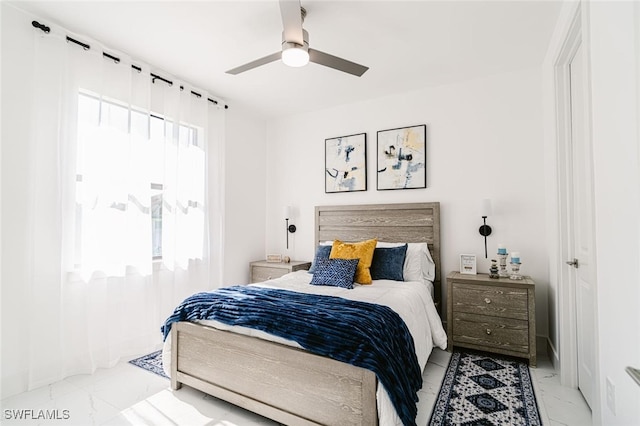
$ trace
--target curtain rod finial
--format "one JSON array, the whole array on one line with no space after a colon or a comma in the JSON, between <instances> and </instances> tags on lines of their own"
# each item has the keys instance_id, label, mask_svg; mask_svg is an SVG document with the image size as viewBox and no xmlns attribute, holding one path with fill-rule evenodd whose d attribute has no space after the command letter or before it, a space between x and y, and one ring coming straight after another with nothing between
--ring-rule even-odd
<instances>
[{"instance_id":1,"label":"curtain rod finial","mask_svg":"<svg viewBox=\"0 0 640 426\"><path fill-rule=\"evenodd\" d=\"M41 30L45 33L47 34L50 33L50 27L47 26L43 24L41 24L37 21L33 20L35 21L32 21L32 25L33 27Z\"/></svg>"}]
</instances>

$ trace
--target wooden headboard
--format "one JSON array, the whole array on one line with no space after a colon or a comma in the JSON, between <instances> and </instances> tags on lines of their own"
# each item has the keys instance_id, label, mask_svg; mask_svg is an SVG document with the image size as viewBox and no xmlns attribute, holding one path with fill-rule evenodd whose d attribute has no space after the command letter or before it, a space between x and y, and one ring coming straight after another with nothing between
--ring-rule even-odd
<instances>
[{"instance_id":1,"label":"wooden headboard","mask_svg":"<svg viewBox=\"0 0 640 426\"><path fill-rule=\"evenodd\" d=\"M440 207L439 202L429 202L425 203L387 204L324 206L315 206L315 243L337 239L348 242L352 242L375 238L380 241L395 242L427 243L436 266L436 274L434 284L434 302L441 313L441 299L440 236Z\"/></svg>"}]
</instances>

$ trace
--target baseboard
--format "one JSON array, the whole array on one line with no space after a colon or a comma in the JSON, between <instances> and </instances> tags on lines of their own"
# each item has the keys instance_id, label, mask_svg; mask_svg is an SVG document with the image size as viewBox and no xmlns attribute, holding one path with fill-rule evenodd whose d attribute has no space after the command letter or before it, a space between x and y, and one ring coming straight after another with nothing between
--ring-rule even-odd
<instances>
[{"instance_id":1,"label":"baseboard","mask_svg":"<svg viewBox=\"0 0 640 426\"><path fill-rule=\"evenodd\" d=\"M28 377L26 372L18 373L12 373L6 374L7 372L5 369L2 376L0 390L0 398L3 399L22 393L28 390L27 382L26 378Z\"/></svg>"},{"instance_id":2,"label":"baseboard","mask_svg":"<svg viewBox=\"0 0 640 426\"><path fill-rule=\"evenodd\" d=\"M560 362L559 361L559 355L556 349L553 344L549 338L547 338L546 345L548 357L551 363L556 371L559 371Z\"/></svg>"}]
</instances>

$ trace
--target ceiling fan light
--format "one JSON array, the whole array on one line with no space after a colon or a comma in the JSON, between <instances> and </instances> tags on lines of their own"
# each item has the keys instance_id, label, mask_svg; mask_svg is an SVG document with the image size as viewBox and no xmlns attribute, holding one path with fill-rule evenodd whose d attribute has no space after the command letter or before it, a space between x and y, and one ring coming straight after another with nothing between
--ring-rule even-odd
<instances>
[{"instance_id":1,"label":"ceiling fan light","mask_svg":"<svg viewBox=\"0 0 640 426\"><path fill-rule=\"evenodd\" d=\"M309 55L308 51L302 48L298 47L292 47L287 49L282 52L282 59L283 63L291 67L301 67L305 65L309 62Z\"/></svg>"}]
</instances>

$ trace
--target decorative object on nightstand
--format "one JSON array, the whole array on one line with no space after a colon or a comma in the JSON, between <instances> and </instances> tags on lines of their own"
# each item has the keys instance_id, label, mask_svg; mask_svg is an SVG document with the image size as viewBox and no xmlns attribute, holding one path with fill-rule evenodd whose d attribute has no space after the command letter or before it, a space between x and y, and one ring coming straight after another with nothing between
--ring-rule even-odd
<instances>
[{"instance_id":1,"label":"decorative object on nightstand","mask_svg":"<svg viewBox=\"0 0 640 426\"><path fill-rule=\"evenodd\" d=\"M505 278L510 277L506 267L507 263L506 260L508 256L507 250L503 244L499 243L498 245L497 256L499 260L499 273L498 273L501 278Z\"/></svg>"},{"instance_id":2,"label":"decorative object on nightstand","mask_svg":"<svg viewBox=\"0 0 640 426\"><path fill-rule=\"evenodd\" d=\"M267 254L266 257L266 262L271 263L278 263L282 262L282 255L280 254Z\"/></svg>"},{"instance_id":3,"label":"decorative object on nightstand","mask_svg":"<svg viewBox=\"0 0 640 426\"><path fill-rule=\"evenodd\" d=\"M288 273L300 270L308 270L311 266L311 262L303 261L291 261L288 263L271 263L264 260L262 261L250 262L250 282L252 283L266 281L272 279L278 278Z\"/></svg>"},{"instance_id":4,"label":"decorative object on nightstand","mask_svg":"<svg viewBox=\"0 0 640 426\"><path fill-rule=\"evenodd\" d=\"M479 229L479 233L484 237L485 253L485 258L489 257L488 256L487 249L487 236L491 235L492 231L491 227L486 224L486 220L488 216L492 214L492 205L490 199L483 199L481 206L481 215L483 219L483 225Z\"/></svg>"},{"instance_id":5,"label":"decorative object on nightstand","mask_svg":"<svg viewBox=\"0 0 640 426\"><path fill-rule=\"evenodd\" d=\"M511 263L510 261L511 269L511 273L509 277L510 279L515 280L519 280L523 279L523 276L519 273L521 262L521 260L519 252L515 252L511 253Z\"/></svg>"},{"instance_id":6,"label":"decorative object on nightstand","mask_svg":"<svg viewBox=\"0 0 640 426\"><path fill-rule=\"evenodd\" d=\"M495 279L499 279L500 277L496 259L492 259L491 262L489 278Z\"/></svg>"},{"instance_id":7,"label":"decorative object on nightstand","mask_svg":"<svg viewBox=\"0 0 640 426\"><path fill-rule=\"evenodd\" d=\"M289 246L289 233L295 233L297 229L295 225L291 224L290 226L289 224L289 220L291 216L293 211L293 207L289 205L288 204L285 208L286 232L286 247L288 250Z\"/></svg>"},{"instance_id":8,"label":"decorative object on nightstand","mask_svg":"<svg viewBox=\"0 0 640 426\"><path fill-rule=\"evenodd\" d=\"M486 274L468 275L452 272L447 277L447 319L448 351L457 346L529 359L530 366L536 366L535 288L535 283L530 277L524 277L520 280L513 280L506 278L492 279Z\"/></svg>"},{"instance_id":9,"label":"decorative object on nightstand","mask_svg":"<svg viewBox=\"0 0 640 426\"><path fill-rule=\"evenodd\" d=\"M291 258L289 256L285 256L282 258L282 262L286 263L290 263L291 262Z\"/></svg>"},{"instance_id":10,"label":"decorative object on nightstand","mask_svg":"<svg viewBox=\"0 0 640 426\"><path fill-rule=\"evenodd\" d=\"M473 254L461 254L460 257L460 270L459 268L461 274L476 274L477 270L476 269L476 256Z\"/></svg>"}]
</instances>

